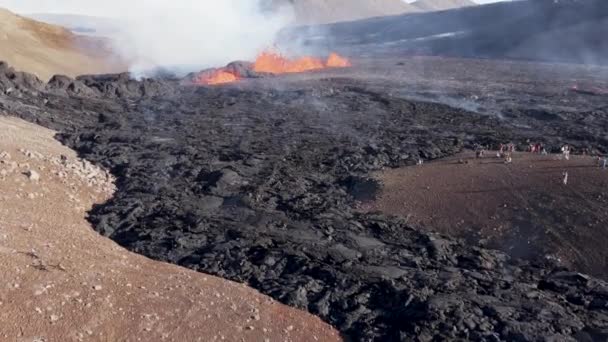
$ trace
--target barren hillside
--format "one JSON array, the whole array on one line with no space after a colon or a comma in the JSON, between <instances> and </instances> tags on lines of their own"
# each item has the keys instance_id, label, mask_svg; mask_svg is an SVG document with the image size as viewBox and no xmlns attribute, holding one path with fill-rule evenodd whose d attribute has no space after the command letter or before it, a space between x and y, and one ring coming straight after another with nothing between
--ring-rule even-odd
<instances>
[{"instance_id":1,"label":"barren hillside","mask_svg":"<svg viewBox=\"0 0 608 342\"><path fill-rule=\"evenodd\" d=\"M117 57L113 55L107 41L103 39L76 35L64 28L39 22L19 16L7 10L0 8L0 59L9 63L18 69L36 74L40 78L47 80L54 74L64 74L70 76L92 73L102 73L123 71L127 68Z\"/></svg>"},{"instance_id":2,"label":"barren hillside","mask_svg":"<svg viewBox=\"0 0 608 342\"><path fill-rule=\"evenodd\" d=\"M576 0L541 1L508 1L479 6L468 7L452 11L438 11L386 17L371 20L334 24L324 27L323 34L318 36L317 32L298 29L283 32L280 41L291 41L296 37L302 41L307 41L311 50L328 46L345 54L360 56L402 54L416 54L470 57L500 58L568 62L587 64L608 64L608 44L605 38L608 34L608 2L597 0L580 1Z\"/></svg>"}]
</instances>

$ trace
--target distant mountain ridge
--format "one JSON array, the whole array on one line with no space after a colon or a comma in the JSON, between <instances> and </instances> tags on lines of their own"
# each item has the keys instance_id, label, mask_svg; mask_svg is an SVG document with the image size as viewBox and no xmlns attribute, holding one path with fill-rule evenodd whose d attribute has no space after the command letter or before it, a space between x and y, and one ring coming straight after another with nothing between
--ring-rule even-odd
<instances>
[{"instance_id":1,"label":"distant mountain ridge","mask_svg":"<svg viewBox=\"0 0 608 342\"><path fill-rule=\"evenodd\" d=\"M25 15L29 18L39 21L64 27L76 33L83 34L109 37L119 31L120 31L120 23L118 20L102 17L68 14L38 13L34 13Z\"/></svg>"},{"instance_id":2,"label":"distant mountain ridge","mask_svg":"<svg viewBox=\"0 0 608 342\"><path fill-rule=\"evenodd\" d=\"M292 7L295 15L296 24L319 24L355 20L378 16L392 15L418 11L415 7L400 0L295 0L272 0L274 6L282 6L286 5Z\"/></svg>"},{"instance_id":3,"label":"distant mountain ridge","mask_svg":"<svg viewBox=\"0 0 608 342\"><path fill-rule=\"evenodd\" d=\"M446 10L464 7L474 6L479 5L471 0L418 0L410 4L413 6L424 12Z\"/></svg>"},{"instance_id":4,"label":"distant mountain ridge","mask_svg":"<svg viewBox=\"0 0 608 342\"><path fill-rule=\"evenodd\" d=\"M262 0L262 7L267 10L273 10L283 7L289 7L293 12L296 25L304 25L323 24L357 20L369 18L412 13L438 11L479 5L471 0L419 0L409 3L402 0ZM36 20L65 27L76 33L101 36L111 36L120 30L120 23L116 20L101 17L67 14L33 13L26 16Z\"/></svg>"},{"instance_id":5,"label":"distant mountain ridge","mask_svg":"<svg viewBox=\"0 0 608 342\"><path fill-rule=\"evenodd\" d=\"M297 24L302 24L306 25L315 24L320 24L350 21L375 17L432 11L444 10L478 5L470 0L420 0L410 3L400 0L285 0L266 0L266 7L275 8L282 6L289 6L293 9Z\"/></svg>"}]
</instances>

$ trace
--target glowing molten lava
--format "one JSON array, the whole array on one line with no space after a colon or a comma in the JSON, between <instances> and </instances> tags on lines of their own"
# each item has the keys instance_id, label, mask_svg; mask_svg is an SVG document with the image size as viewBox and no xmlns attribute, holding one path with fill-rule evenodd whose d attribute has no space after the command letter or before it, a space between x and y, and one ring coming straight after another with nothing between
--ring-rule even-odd
<instances>
[{"instance_id":1,"label":"glowing molten lava","mask_svg":"<svg viewBox=\"0 0 608 342\"><path fill-rule=\"evenodd\" d=\"M221 69L219 69L208 73L204 73L198 76L196 83L210 85L214 85L230 83L238 81L239 77L232 73Z\"/></svg>"},{"instance_id":2,"label":"glowing molten lava","mask_svg":"<svg viewBox=\"0 0 608 342\"><path fill-rule=\"evenodd\" d=\"M258 57L254 64L254 71L257 72L278 74L289 73L296 73L322 69L330 67L348 67L352 66L349 60L332 52L326 62L324 62L318 58L308 56L295 59L289 59L275 52L264 52L258 56Z\"/></svg>"},{"instance_id":3,"label":"glowing molten lava","mask_svg":"<svg viewBox=\"0 0 608 342\"><path fill-rule=\"evenodd\" d=\"M351 62L347 59L341 56L336 53L331 53L328 58L327 61L326 66L332 68L339 68L348 67L352 66Z\"/></svg>"},{"instance_id":4,"label":"glowing molten lava","mask_svg":"<svg viewBox=\"0 0 608 342\"><path fill-rule=\"evenodd\" d=\"M285 57L277 52L267 51L260 54L252 65L250 70L259 73L281 74L288 73L298 73L329 68L341 68L353 66L347 58L341 56L336 53L331 53L326 61L318 58L308 56L292 59ZM239 73L227 68L222 68L211 71L206 71L199 74L193 83L207 85L217 85L236 82L240 79Z\"/></svg>"},{"instance_id":5,"label":"glowing molten lava","mask_svg":"<svg viewBox=\"0 0 608 342\"><path fill-rule=\"evenodd\" d=\"M259 55L254 64L253 70L257 72L278 74L287 73L295 73L321 69L325 67L324 63L319 59L312 57L303 57L293 60L288 59L277 53L273 52L264 52Z\"/></svg>"}]
</instances>

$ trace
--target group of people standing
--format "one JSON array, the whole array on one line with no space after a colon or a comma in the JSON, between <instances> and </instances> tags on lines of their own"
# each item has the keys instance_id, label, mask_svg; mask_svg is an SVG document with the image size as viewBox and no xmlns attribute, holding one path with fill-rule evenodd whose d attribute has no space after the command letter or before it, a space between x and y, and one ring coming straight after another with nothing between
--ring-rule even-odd
<instances>
[{"instance_id":1,"label":"group of people standing","mask_svg":"<svg viewBox=\"0 0 608 342\"><path fill-rule=\"evenodd\" d=\"M547 155L548 154L544 146L544 144L540 143L534 143L529 145L529 152L534 153L539 153L543 155Z\"/></svg>"},{"instance_id":2,"label":"group of people standing","mask_svg":"<svg viewBox=\"0 0 608 342\"><path fill-rule=\"evenodd\" d=\"M505 163L509 164L512 163L512 155L515 151L515 146L512 142L508 144L500 144L499 146L499 150L497 153L497 157L500 158L504 158L505 162Z\"/></svg>"},{"instance_id":3,"label":"group of people standing","mask_svg":"<svg viewBox=\"0 0 608 342\"><path fill-rule=\"evenodd\" d=\"M505 163L508 164L512 163L512 155L515 151L516 147L513 143L503 144L501 143L496 154L496 158L504 158ZM528 153L536 153L544 155L548 154L544 144L540 143L529 143ZM566 144L561 147L561 155L560 159L565 160L570 160L571 154L573 150L571 146ZM608 169L608 156L597 156L597 166L604 169ZM484 158L486 151L486 146L476 146L476 158ZM563 178L562 181L564 185L567 185L569 176L567 170L562 173Z\"/></svg>"}]
</instances>

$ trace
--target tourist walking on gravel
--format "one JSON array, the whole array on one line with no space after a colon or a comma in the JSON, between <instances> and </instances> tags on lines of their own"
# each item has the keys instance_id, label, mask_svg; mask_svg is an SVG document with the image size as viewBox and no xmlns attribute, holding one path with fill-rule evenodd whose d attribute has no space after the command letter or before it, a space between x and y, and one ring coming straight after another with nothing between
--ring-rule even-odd
<instances>
[{"instance_id":1,"label":"tourist walking on gravel","mask_svg":"<svg viewBox=\"0 0 608 342\"><path fill-rule=\"evenodd\" d=\"M566 185L568 184L568 173L566 170L563 174L563 184Z\"/></svg>"}]
</instances>

